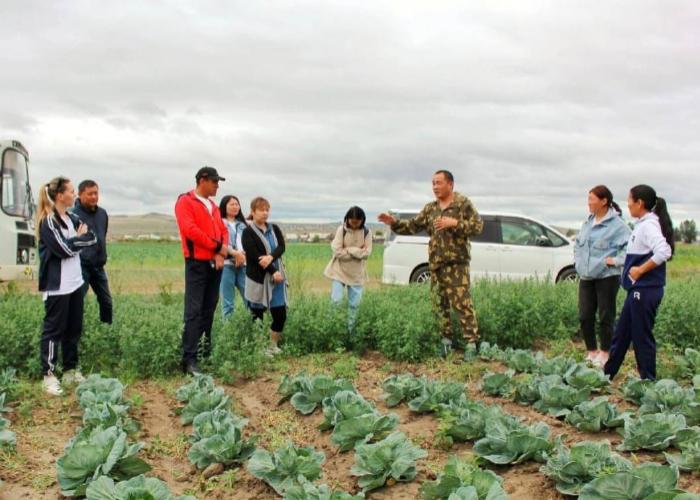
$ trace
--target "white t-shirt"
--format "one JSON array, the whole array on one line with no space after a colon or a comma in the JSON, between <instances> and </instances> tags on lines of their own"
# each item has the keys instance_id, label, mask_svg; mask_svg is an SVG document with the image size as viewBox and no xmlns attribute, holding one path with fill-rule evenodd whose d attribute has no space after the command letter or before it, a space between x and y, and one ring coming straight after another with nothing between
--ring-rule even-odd
<instances>
[{"instance_id":1,"label":"white t-shirt","mask_svg":"<svg viewBox=\"0 0 700 500\"><path fill-rule=\"evenodd\" d=\"M61 260L61 270L60 287L58 290L48 291L44 293L44 300L50 296L68 295L74 292L82 286L84 282L82 275L80 256L77 251L72 257L66 258ZM62 219L67 226L67 229L62 227L60 229L65 238L70 238L78 236L72 222L68 215L63 215Z\"/></svg>"},{"instance_id":2,"label":"white t-shirt","mask_svg":"<svg viewBox=\"0 0 700 500\"><path fill-rule=\"evenodd\" d=\"M213 216L213 212L216 208L214 203L210 200L201 196L200 196L195 193L195 195L208 209L211 215Z\"/></svg>"}]
</instances>

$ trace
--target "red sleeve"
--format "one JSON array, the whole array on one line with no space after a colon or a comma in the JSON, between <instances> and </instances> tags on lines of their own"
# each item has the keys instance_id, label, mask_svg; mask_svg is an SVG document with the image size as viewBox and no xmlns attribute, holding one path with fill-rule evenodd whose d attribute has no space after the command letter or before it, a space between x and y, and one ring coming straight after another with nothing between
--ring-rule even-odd
<instances>
[{"instance_id":1,"label":"red sleeve","mask_svg":"<svg viewBox=\"0 0 700 500\"><path fill-rule=\"evenodd\" d=\"M188 201L184 195L178 199L175 208L175 213L178 226L182 236L186 239L191 241L197 246L211 250L216 251L221 248L221 242L216 241L199 228L196 222L191 204Z\"/></svg>"}]
</instances>

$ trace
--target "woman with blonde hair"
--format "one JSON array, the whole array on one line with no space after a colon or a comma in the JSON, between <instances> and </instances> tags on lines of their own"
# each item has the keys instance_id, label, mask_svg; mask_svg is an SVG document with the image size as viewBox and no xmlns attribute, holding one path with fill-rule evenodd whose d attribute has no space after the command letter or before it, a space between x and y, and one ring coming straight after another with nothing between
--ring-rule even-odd
<instances>
[{"instance_id":1,"label":"woman with blonde hair","mask_svg":"<svg viewBox=\"0 0 700 500\"><path fill-rule=\"evenodd\" d=\"M58 348L62 350L63 384L78 383L84 380L78 366L78 346L83 327L83 280L79 253L81 249L98 243L96 237L78 217L67 210L74 205L75 197L74 187L68 178L56 177L42 187L39 193L36 225L38 229L39 269L39 290L43 295L45 313L40 348L41 369L44 375L43 386L48 394L59 396L63 394L61 384L55 374Z\"/></svg>"}]
</instances>

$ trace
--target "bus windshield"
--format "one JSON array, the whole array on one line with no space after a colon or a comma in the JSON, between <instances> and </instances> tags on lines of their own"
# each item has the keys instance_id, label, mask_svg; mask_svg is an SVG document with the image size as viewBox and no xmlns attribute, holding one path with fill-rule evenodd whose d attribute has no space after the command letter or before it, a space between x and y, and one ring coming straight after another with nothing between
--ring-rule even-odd
<instances>
[{"instance_id":1,"label":"bus windshield","mask_svg":"<svg viewBox=\"0 0 700 500\"><path fill-rule=\"evenodd\" d=\"M26 157L18 151L14 149L6 149L2 157L0 184L0 204L3 212L11 216L26 218L30 218L32 214L32 207L31 190L29 184L27 162Z\"/></svg>"}]
</instances>

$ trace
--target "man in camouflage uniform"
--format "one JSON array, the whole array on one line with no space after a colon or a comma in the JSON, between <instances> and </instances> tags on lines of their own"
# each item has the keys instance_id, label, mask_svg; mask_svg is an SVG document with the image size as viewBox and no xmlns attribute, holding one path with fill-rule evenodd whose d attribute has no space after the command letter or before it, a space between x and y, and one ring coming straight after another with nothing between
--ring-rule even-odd
<instances>
[{"instance_id":1,"label":"man in camouflage uniform","mask_svg":"<svg viewBox=\"0 0 700 500\"><path fill-rule=\"evenodd\" d=\"M432 184L436 200L427 204L415 218L408 220L398 220L389 214L383 213L378 216L380 221L391 226L393 232L404 235L415 234L424 230L430 235L429 248L429 264L431 275L431 291L435 313L438 318L443 336L443 345L446 352L450 350L452 345L452 335L451 310L456 310L465 340L469 344L475 344L478 340L478 328L470 290L470 236L480 234L483 228L483 222L470 200L454 190L454 177L449 171L439 170L433 175Z\"/></svg>"}]
</instances>

